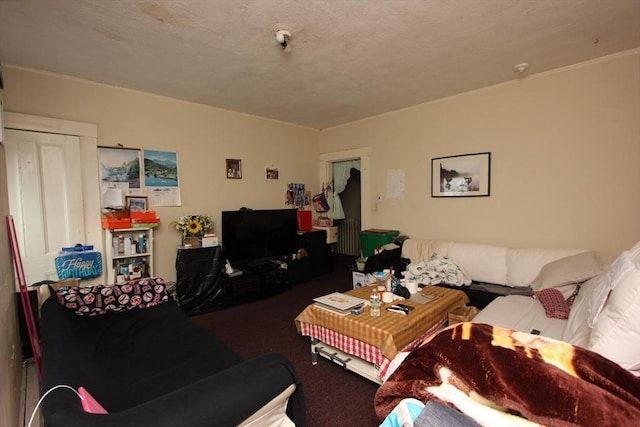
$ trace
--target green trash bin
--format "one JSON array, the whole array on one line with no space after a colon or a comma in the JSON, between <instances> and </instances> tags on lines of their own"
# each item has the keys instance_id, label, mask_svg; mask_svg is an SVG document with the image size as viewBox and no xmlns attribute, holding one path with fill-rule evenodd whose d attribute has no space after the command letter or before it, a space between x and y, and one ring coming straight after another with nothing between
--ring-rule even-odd
<instances>
[{"instance_id":1,"label":"green trash bin","mask_svg":"<svg viewBox=\"0 0 640 427\"><path fill-rule=\"evenodd\" d=\"M364 258L375 254L375 250L393 241L394 237L399 235L399 230L370 229L361 231L360 235L362 254Z\"/></svg>"}]
</instances>

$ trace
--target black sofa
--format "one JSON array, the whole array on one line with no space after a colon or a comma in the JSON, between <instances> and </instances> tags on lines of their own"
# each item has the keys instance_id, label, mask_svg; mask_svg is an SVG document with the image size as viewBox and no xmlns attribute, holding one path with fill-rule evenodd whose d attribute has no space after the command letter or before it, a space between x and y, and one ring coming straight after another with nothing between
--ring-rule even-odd
<instances>
[{"instance_id":1,"label":"black sofa","mask_svg":"<svg viewBox=\"0 0 640 427\"><path fill-rule=\"evenodd\" d=\"M46 427L103 426L213 426L264 425L273 423L274 419L285 420L284 425L304 426L304 402L300 382L290 362L280 354L270 353L246 361L229 349L212 334L188 318L173 301L150 307L94 316L78 316L74 311L59 304L55 296L44 300L41 308L42 330L42 394L59 385L67 385L77 390L81 385L108 411L108 415L84 413L79 396L69 388L58 388L49 393L42 403L42 412Z\"/></svg>"}]
</instances>

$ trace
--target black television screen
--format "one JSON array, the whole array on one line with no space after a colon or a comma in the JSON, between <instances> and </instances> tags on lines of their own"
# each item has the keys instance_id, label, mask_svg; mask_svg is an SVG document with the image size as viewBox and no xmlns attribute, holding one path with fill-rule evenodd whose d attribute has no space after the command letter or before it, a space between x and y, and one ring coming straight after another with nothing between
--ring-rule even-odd
<instances>
[{"instance_id":1,"label":"black television screen","mask_svg":"<svg viewBox=\"0 0 640 427\"><path fill-rule=\"evenodd\" d=\"M297 209L276 209L274 210L254 210L222 211L222 242L225 256L231 263L236 262L274 257L295 253L297 249Z\"/></svg>"}]
</instances>

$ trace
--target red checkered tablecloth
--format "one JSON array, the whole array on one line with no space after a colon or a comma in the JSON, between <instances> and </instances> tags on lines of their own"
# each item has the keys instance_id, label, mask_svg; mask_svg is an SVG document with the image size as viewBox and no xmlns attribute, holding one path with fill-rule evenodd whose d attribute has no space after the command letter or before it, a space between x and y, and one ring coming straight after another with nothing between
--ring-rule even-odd
<instances>
[{"instance_id":1,"label":"red checkered tablecloth","mask_svg":"<svg viewBox=\"0 0 640 427\"><path fill-rule=\"evenodd\" d=\"M385 377L390 364L391 360L383 356L380 349L356 339L348 337L320 326L305 323L301 323L301 333L302 335L317 339L326 344L374 364L378 371L378 375L381 379ZM422 342L426 338L441 328L446 324L447 318L445 317L434 325L423 334L400 350L402 351L410 351Z\"/></svg>"},{"instance_id":2,"label":"red checkered tablecloth","mask_svg":"<svg viewBox=\"0 0 640 427\"><path fill-rule=\"evenodd\" d=\"M468 301L467 296L462 291L432 286L428 286L421 291L427 294L437 295L434 301L422 304L407 300L402 302L415 308L406 316L384 310L389 304L382 304L380 317L370 317L366 308L363 314L342 316L311 304L296 317L295 321L300 333L316 338L330 345L328 340L339 341L338 336L346 337L341 344L347 353L357 355L352 351L346 351L351 347L367 357L357 356L374 363L378 363L385 359L391 360L400 351L409 345L447 317L447 313L457 307L465 305ZM368 300L372 288L367 286L346 292L346 294ZM312 334L320 334L321 328L327 332L322 332L324 338ZM317 328L312 331L311 327Z\"/></svg>"}]
</instances>

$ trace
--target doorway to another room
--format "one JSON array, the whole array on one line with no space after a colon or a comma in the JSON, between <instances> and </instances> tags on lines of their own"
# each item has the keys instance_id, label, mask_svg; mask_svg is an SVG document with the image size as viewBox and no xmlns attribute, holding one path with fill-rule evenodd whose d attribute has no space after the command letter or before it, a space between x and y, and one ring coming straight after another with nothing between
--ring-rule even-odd
<instances>
[{"instance_id":1,"label":"doorway to another room","mask_svg":"<svg viewBox=\"0 0 640 427\"><path fill-rule=\"evenodd\" d=\"M333 182L332 190L329 196L330 211L329 215L333 220L334 226L338 226L338 241L334 251L339 254L357 257L361 255L360 240L360 230L371 228L371 215L370 165L370 148L359 148L350 150L321 154L321 176L324 182Z\"/></svg>"},{"instance_id":2,"label":"doorway to another room","mask_svg":"<svg viewBox=\"0 0 640 427\"><path fill-rule=\"evenodd\" d=\"M361 247L359 234L361 230L361 183L360 160L341 161L333 163L334 201L334 213L333 211L334 226L338 226L338 242L336 246L336 253L344 255L356 256L360 256L361 252Z\"/></svg>"}]
</instances>

